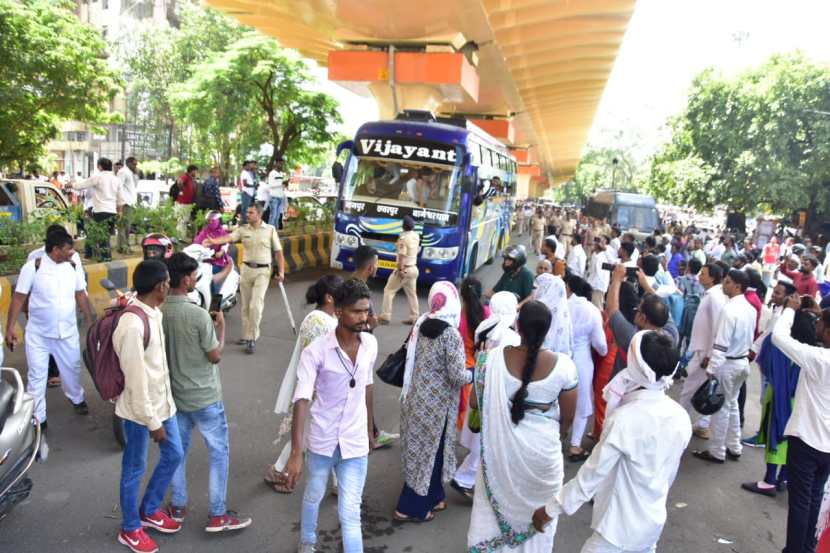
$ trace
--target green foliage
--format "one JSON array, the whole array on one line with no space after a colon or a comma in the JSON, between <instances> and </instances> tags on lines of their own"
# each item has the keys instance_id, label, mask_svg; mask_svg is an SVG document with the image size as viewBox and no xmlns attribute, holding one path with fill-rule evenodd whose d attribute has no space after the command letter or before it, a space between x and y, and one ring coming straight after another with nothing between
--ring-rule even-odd
<instances>
[{"instance_id":1,"label":"green foliage","mask_svg":"<svg viewBox=\"0 0 830 553\"><path fill-rule=\"evenodd\" d=\"M115 118L108 113L108 105L120 85L118 77L107 67L106 46L99 33L80 22L73 12L76 4L68 0L0 0L0 57L3 69L0 78L0 168L19 168L36 161L43 155L45 142L56 136L60 119L71 119L94 124L109 123Z\"/></svg>"},{"instance_id":2,"label":"green foliage","mask_svg":"<svg viewBox=\"0 0 830 553\"><path fill-rule=\"evenodd\" d=\"M311 79L305 64L298 56L279 47L275 41L241 25L217 11L187 3L180 10L181 29L160 30L153 26L122 40L119 51L129 69L130 114L127 120L156 136L154 150L205 167L218 165L225 176L237 173L243 159L256 157L263 144L270 144L274 151L263 166L270 167L277 156L285 156L292 163L313 163L321 161L331 148L332 138L328 130L329 125L340 121L335 101L327 95L308 91Z\"/></svg>"},{"instance_id":3,"label":"green foliage","mask_svg":"<svg viewBox=\"0 0 830 553\"><path fill-rule=\"evenodd\" d=\"M622 191L635 191L639 189L642 169L630 154L622 150L607 148L590 149L582 158L578 165L573 179L553 191L554 201L566 203L582 204L597 190L615 188ZM617 160L616 169L613 161Z\"/></svg>"},{"instance_id":4,"label":"green foliage","mask_svg":"<svg viewBox=\"0 0 830 553\"><path fill-rule=\"evenodd\" d=\"M673 140L654 158L648 188L660 198L708 210L720 205L750 214L760 210L784 214L799 209L808 209L808 226L817 221L819 214L830 214L830 68L811 62L800 54L774 56L761 67L747 71L733 78L722 77L711 70L704 71L693 83L685 112L671 122Z\"/></svg>"},{"instance_id":5,"label":"green foliage","mask_svg":"<svg viewBox=\"0 0 830 553\"><path fill-rule=\"evenodd\" d=\"M189 218L189 210L185 210L171 203L163 203L154 208L141 205L135 208L134 222L136 233L142 236L149 233L162 233L171 238L183 239L187 231L187 222Z\"/></svg>"},{"instance_id":6,"label":"green foliage","mask_svg":"<svg viewBox=\"0 0 830 553\"><path fill-rule=\"evenodd\" d=\"M330 125L341 121L335 100L326 94L307 91L311 79L306 63L294 53L283 49L272 39L248 29L225 50L195 68L190 79L178 86L172 87L169 97L177 113L206 136L211 136L224 152L220 152L220 158L241 146L248 151L256 151L261 143L269 143L274 149L266 167L270 169L278 157L285 157L296 163L316 161L331 145Z\"/></svg>"}]
</instances>

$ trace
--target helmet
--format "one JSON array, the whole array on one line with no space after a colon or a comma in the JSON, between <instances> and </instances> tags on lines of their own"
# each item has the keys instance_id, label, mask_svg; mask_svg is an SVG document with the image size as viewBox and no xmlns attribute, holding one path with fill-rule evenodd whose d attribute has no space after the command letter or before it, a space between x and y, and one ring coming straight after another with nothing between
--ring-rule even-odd
<instances>
[{"instance_id":1,"label":"helmet","mask_svg":"<svg viewBox=\"0 0 830 553\"><path fill-rule=\"evenodd\" d=\"M173 241L165 235L160 233L152 233L145 236L141 243L144 259L154 259L165 260L172 256L173 252Z\"/></svg>"},{"instance_id":2,"label":"helmet","mask_svg":"<svg viewBox=\"0 0 830 553\"><path fill-rule=\"evenodd\" d=\"M525 246L521 245L511 245L506 248L502 254L503 258L512 260L517 268L526 264L527 260L527 255Z\"/></svg>"},{"instance_id":3,"label":"helmet","mask_svg":"<svg viewBox=\"0 0 830 553\"><path fill-rule=\"evenodd\" d=\"M693 408L699 413L703 415L711 415L719 411L725 402L725 398L719 382L716 377L711 377L698 388L694 394L691 401Z\"/></svg>"}]
</instances>

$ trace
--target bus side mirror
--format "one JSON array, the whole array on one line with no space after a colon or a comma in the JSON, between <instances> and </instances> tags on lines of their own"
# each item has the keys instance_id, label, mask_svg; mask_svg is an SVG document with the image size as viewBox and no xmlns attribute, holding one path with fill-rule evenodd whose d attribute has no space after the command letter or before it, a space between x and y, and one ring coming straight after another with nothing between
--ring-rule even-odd
<instances>
[{"instance_id":1,"label":"bus side mirror","mask_svg":"<svg viewBox=\"0 0 830 553\"><path fill-rule=\"evenodd\" d=\"M336 183L340 183L343 176L344 171L344 167L339 161L335 161L332 165L331 169L332 173L332 177L333 177Z\"/></svg>"}]
</instances>

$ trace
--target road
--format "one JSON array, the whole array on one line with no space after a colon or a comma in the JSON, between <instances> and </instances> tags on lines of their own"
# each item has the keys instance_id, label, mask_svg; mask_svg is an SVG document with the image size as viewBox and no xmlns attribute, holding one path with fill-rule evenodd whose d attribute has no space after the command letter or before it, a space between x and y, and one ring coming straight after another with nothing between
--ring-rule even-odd
<instances>
[{"instance_id":1,"label":"road","mask_svg":"<svg viewBox=\"0 0 830 553\"><path fill-rule=\"evenodd\" d=\"M278 452L273 443L279 421L272 411L279 385L294 344L294 337L275 287L269 290L262 335L256 356L245 356L240 346L228 345L222 362L223 388L231 435L231 461L227 507L253 516L253 526L234 536L209 536L203 530L207 507L207 464L204 443L195 436L189 458L190 515L180 533L171 537L154 535L162 550L189 553L294 553L298 541L301 494L277 495L264 485L261 477ZM121 455L111 433L111 407L99 399L86 373L84 377L91 413L89 417L75 417L59 389L48 390L50 455L48 461L33 468L34 495L0 524L0 553L105 553L126 550L115 542L120 520L118 493ZM669 497L669 518L658 549L678 553L770 553L782 550L786 518L786 493L774 499L752 495L740 489L741 482L762 477L764 470L763 450L746 448L742 460L715 467L693 458L690 451L704 444L693 438ZM401 486L399 445L371 454L363 508L363 526L367 553L464 552L470 507L448 487L449 509L427 525L401 525L390 520ZM555 551L576 553L590 533L590 506L585 506L573 517L560 520ZM397 433L399 426L398 390L378 382L375 387L376 417L381 428ZM335 499L327 496L321 509L319 551L333 553L340 551ZM399 322L406 316L402 292L396 300L393 324L378 330L381 360L401 344L407 328ZM286 286L298 322L307 311L301 303L306 287L324 272L309 271L289 276ZM760 416L758 375L752 374L747 409L747 433L757 427ZM501 271L497 264L483 267L477 274L486 287L493 284ZM237 308L228 317L228 344L238 338L240 325ZM7 355L7 364L26 365L19 352ZM379 306L383 283L373 283L373 300ZM578 466L565 461L566 481L575 475ZM150 463L155 463L158 454L153 450ZM424 306L426 290L421 290L421 301Z\"/></svg>"}]
</instances>

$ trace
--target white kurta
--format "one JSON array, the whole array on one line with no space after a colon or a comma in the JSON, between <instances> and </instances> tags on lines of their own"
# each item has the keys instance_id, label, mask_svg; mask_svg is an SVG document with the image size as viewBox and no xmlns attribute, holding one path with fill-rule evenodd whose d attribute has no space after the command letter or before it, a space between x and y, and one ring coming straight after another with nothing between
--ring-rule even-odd
<instances>
[{"instance_id":1,"label":"white kurta","mask_svg":"<svg viewBox=\"0 0 830 553\"><path fill-rule=\"evenodd\" d=\"M588 417L593 414L593 387L594 365L591 348L595 349L601 357L607 354L607 344L600 310L586 299L573 294L568 298L568 304L571 317L573 332L573 360L577 367L579 382L577 404L571 442L571 446L580 447Z\"/></svg>"},{"instance_id":2,"label":"white kurta","mask_svg":"<svg viewBox=\"0 0 830 553\"><path fill-rule=\"evenodd\" d=\"M587 256L581 244L576 245L571 247L568 253L567 266L571 273L575 274L581 277L584 277L587 263Z\"/></svg>"},{"instance_id":3,"label":"white kurta","mask_svg":"<svg viewBox=\"0 0 830 553\"><path fill-rule=\"evenodd\" d=\"M606 420L600 440L576 476L563 487L561 492L545 506L549 516L556 516L562 512L573 514L585 503L594 498L591 528L610 543L625 551L641 551L653 546L659 539L667 517L666 502L669 490L675 478L682 455L690 440L692 432L690 420L685 411L662 391L645 389L626 394L619 405Z\"/></svg>"}]
</instances>

